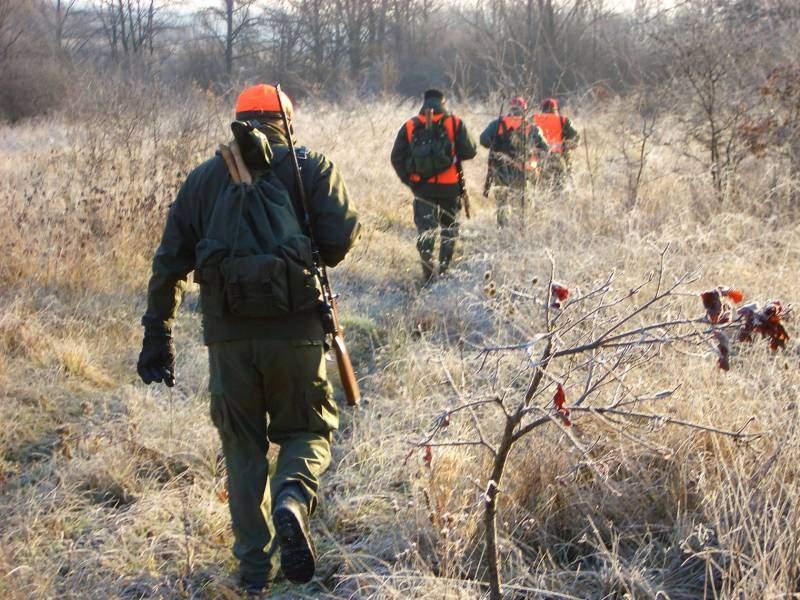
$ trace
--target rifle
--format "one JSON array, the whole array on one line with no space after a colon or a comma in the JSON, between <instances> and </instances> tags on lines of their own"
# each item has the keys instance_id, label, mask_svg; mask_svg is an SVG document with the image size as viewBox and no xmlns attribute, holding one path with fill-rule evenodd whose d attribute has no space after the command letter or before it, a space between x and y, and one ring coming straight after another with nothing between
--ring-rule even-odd
<instances>
[{"instance_id":1,"label":"rifle","mask_svg":"<svg viewBox=\"0 0 800 600\"><path fill-rule=\"evenodd\" d=\"M326 267L320 256L319 248L316 243L310 221L310 210L301 175L299 162L292 137L288 119L282 100L280 84L276 84L276 94L284 129L286 133L298 191L304 213L303 220L311 242L315 274L321 286L323 295L322 312L322 320L325 333L330 335L344 392L349 406L357 406L361 398L360 391L349 354L345 344L343 331L339 320L336 302L337 296L333 293Z\"/></svg>"},{"instance_id":2,"label":"rifle","mask_svg":"<svg viewBox=\"0 0 800 600\"><path fill-rule=\"evenodd\" d=\"M490 145L489 152L487 173L483 190L483 196L488 198L490 190L493 184L496 159L495 156L496 152L495 149L496 141L500 134L501 124L503 115L504 101L501 101L500 109L497 121L497 129Z\"/></svg>"},{"instance_id":3,"label":"rifle","mask_svg":"<svg viewBox=\"0 0 800 600\"><path fill-rule=\"evenodd\" d=\"M523 226L525 223L525 215L527 200L528 178L528 169L530 162L530 157L528 153L528 137L530 129L532 125L528 123L528 116L527 109L523 110L521 130L522 129L523 138L523 162L522 166L523 184L521 214Z\"/></svg>"},{"instance_id":4,"label":"rifle","mask_svg":"<svg viewBox=\"0 0 800 600\"><path fill-rule=\"evenodd\" d=\"M466 218L471 219L470 202L469 194L467 190L461 161L456 156L455 164L458 175L458 181L460 189L460 196L462 199Z\"/></svg>"}]
</instances>

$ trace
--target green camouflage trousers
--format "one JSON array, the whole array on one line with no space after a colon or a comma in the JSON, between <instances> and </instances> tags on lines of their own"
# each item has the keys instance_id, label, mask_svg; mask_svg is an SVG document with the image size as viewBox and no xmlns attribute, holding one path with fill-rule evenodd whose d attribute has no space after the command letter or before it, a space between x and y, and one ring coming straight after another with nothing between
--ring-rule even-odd
<instances>
[{"instance_id":1,"label":"green camouflage trousers","mask_svg":"<svg viewBox=\"0 0 800 600\"><path fill-rule=\"evenodd\" d=\"M563 189L568 173L568 164L565 158L561 154L555 153L549 153L541 163L541 175L538 182L539 187L559 192Z\"/></svg>"},{"instance_id":2,"label":"green camouflage trousers","mask_svg":"<svg viewBox=\"0 0 800 600\"><path fill-rule=\"evenodd\" d=\"M423 264L432 269L434 249L438 232L440 231L439 264L440 272L446 271L453 257L459 232L459 226L457 218L461 207L460 197L431 200L415 197L413 204L414 221L418 232L417 243L417 249Z\"/></svg>"},{"instance_id":3,"label":"green camouflage trousers","mask_svg":"<svg viewBox=\"0 0 800 600\"><path fill-rule=\"evenodd\" d=\"M279 559L271 519L271 505L278 492L288 484L297 484L305 493L310 513L315 509L320 477L331 462L330 446L332 433L338 426L338 412L326 374L323 344L321 340L282 340L257 339L209 344L211 418L220 435L227 468L229 505L235 542L233 552L240 562L241 576L251 582L268 582L277 572ZM266 453L271 442L281 446L271 477Z\"/></svg>"},{"instance_id":4,"label":"green camouflage trousers","mask_svg":"<svg viewBox=\"0 0 800 600\"><path fill-rule=\"evenodd\" d=\"M515 215L521 221L524 216L524 212L526 208L524 201L525 192L522 186L499 186L495 188L494 194L496 205L496 213L497 223L499 227L504 227L510 224L511 218ZM532 183L528 185L532 188Z\"/></svg>"}]
</instances>

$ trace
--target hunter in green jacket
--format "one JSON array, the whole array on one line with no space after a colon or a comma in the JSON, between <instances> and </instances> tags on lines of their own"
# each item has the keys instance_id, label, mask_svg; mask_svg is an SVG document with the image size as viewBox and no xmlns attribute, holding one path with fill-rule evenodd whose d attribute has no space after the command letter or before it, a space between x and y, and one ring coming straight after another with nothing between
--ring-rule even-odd
<instances>
[{"instance_id":1,"label":"hunter in green jacket","mask_svg":"<svg viewBox=\"0 0 800 600\"><path fill-rule=\"evenodd\" d=\"M392 165L401 181L411 189L414 195L414 219L418 232L417 247L422 263L424 282L430 280L434 272L433 255L438 228L441 232L439 255L439 273L445 273L452 259L458 235L458 218L461 208L461 198L464 191L461 163L476 157L476 146L462 120L448 110L446 99L441 91L432 89L425 92L423 104L418 115L409 119L398 132L391 154Z\"/></svg>"},{"instance_id":2,"label":"hunter in green jacket","mask_svg":"<svg viewBox=\"0 0 800 600\"><path fill-rule=\"evenodd\" d=\"M524 205L528 201L526 183L535 183L539 166L539 157L546 157L549 147L542 131L527 114L527 102L522 96L516 96L510 100L510 109L508 114L490 122L480 136L480 144L490 150L489 165L491 180L495 186L496 215L498 226L503 227L507 225L514 208L523 213Z\"/></svg>"},{"instance_id":3,"label":"hunter in green jacket","mask_svg":"<svg viewBox=\"0 0 800 600\"><path fill-rule=\"evenodd\" d=\"M200 284L204 340L209 349L211 418L220 435L227 466L229 501L241 585L250 594L266 590L280 566L289 581L303 583L314 577L315 555L307 521L316 504L320 476L330 464L332 432L338 427L338 412L327 377L324 356L324 333L315 297L310 308L272 318L232 315L218 269L201 265L211 237L231 243L237 252L225 250L220 254L245 255L240 264L247 265L253 249L274 234L275 224L264 217L262 204L247 196L231 196L231 178L223 157L219 153L189 174L169 211L162 239L154 257L146 312L142 319L145 335L137 369L145 383L163 382L172 387L175 381L175 352L172 335L186 277L192 270ZM292 217L290 230L303 231L303 212L274 86L260 85L245 89L237 100L236 121L250 124L264 141L263 147L243 147L244 160L253 176L255 186L267 182L280 196L279 208ZM299 149L298 154L310 212L310 223L323 262L330 267L342 261L358 237L358 216L352 207L340 172L323 155ZM270 441L281 445L274 476L268 477L267 450ZM291 102L284 96L287 115L291 117ZM216 231L221 235L208 235L212 220ZM242 230L249 236L236 246ZM300 270L313 282L311 272ZM267 279L265 286L281 282Z\"/></svg>"}]
</instances>

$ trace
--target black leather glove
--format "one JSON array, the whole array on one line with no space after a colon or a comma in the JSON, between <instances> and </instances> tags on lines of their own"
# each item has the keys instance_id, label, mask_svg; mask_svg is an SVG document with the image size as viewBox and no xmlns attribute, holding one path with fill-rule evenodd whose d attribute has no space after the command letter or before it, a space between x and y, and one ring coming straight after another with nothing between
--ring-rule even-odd
<instances>
[{"instance_id":1,"label":"black leather glove","mask_svg":"<svg viewBox=\"0 0 800 600\"><path fill-rule=\"evenodd\" d=\"M137 365L137 372L146 385L153 382L164 383L169 387L175 386L175 367L176 351L171 335L162 332L154 333L145 331L143 344Z\"/></svg>"}]
</instances>

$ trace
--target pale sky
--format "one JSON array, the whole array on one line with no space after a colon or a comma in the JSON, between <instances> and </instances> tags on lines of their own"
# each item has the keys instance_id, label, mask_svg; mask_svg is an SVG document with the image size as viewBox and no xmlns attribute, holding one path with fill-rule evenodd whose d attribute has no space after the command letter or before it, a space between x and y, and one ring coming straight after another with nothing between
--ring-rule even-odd
<instances>
[{"instance_id":1,"label":"pale sky","mask_svg":"<svg viewBox=\"0 0 800 600\"><path fill-rule=\"evenodd\" d=\"M168 4L174 4L176 8L182 8L190 10L194 10L211 6L219 6L222 0L215 1L211 0L182 0ZM636 0L604 0L605 7L616 11L628 11L634 8ZM651 4L658 4L663 8L674 4L677 0L651 0ZM474 5L475 0L448 0L455 4L463 4Z\"/></svg>"}]
</instances>

